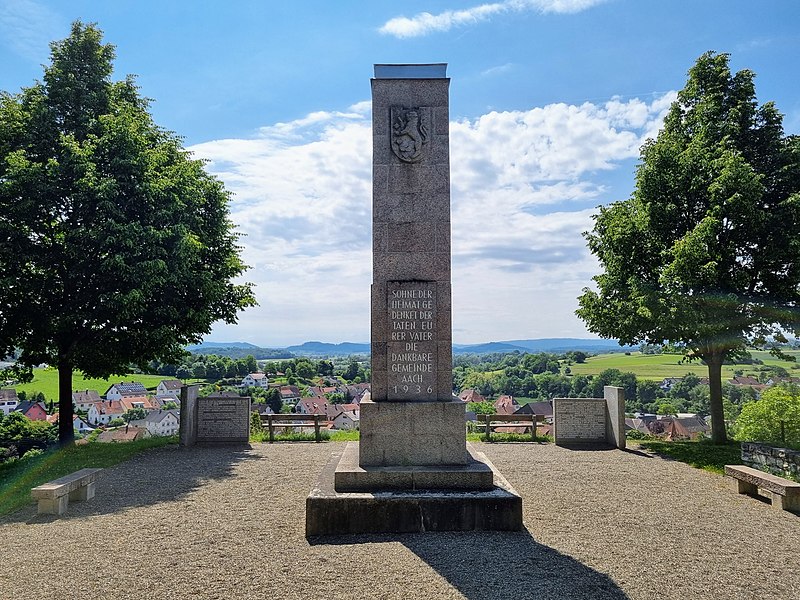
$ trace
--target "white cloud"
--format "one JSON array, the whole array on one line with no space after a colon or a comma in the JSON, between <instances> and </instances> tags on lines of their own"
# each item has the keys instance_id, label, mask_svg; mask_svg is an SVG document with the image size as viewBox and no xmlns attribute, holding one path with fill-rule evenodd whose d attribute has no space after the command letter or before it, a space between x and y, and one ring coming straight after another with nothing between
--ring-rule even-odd
<instances>
[{"instance_id":1,"label":"white cloud","mask_svg":"<svg viewBox=\"0 0 800 600\"><path fill-rule=\"evenodd\" d=\"M573 314L581 288L588 285L598 266L588 253L581 233L590 228L594 206L611 200L600 175L637 156L645 135L657 130L671 94L648 103L638 99L575 106L555 104L523 111L495 112L450 124L451 161L454 339L465 342L532 337L587 335ZM260 307L246 310L235 330L227 326L215 327L214 339L239 339L263 345L286 345L311 339L361 341L369 340L369 288L371 281L371 120L368 101L341 111L319 111L292 122L264 126L255 138L212 141L191 148L233 192L232 218L243 233L244 260L253 267L245 279L255 282Z\"/></svg>"},{"instance_id":2,"label":"white cloud","mask_svg":"<svg viewBox=\"0 0 800 600\"><path fill-rule=\"evenodd\" d=\"M448 31L453 28L464 25L475 24L487 20L500 13L511 12L536 11L543 13L577 13L607 0L504 0L506 1L484 4L461 10L447 10L435 15L428 12L419 13L411 18L403 16L391 18L378 30L382 33L401 38L423 36L431 33Z\"/></svg>"},{"instance_id":3,"label":"white cloud","mask_svg":"<svg viewBox=\"0 0 800 600\"><path fill-rule=\"evenodd\" d=\"M63 36L62 20L59 16L46 7L32 0L1 0L0 5L0 41L15 53L33 62L46 63L49 55L49 42Z\"/></svg>"}]
</instances>

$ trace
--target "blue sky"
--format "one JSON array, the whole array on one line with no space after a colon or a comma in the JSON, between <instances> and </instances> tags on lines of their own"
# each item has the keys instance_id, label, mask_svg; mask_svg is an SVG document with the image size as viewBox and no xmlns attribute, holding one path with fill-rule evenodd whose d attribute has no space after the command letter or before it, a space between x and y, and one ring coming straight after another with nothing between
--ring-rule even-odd
<instances>
[{"instance_id":1,"label":"blue sky","mask_svg":"<svg viewBox=\"0 0 800 600\"><path fill-rule=\"evenodd\" d=\"M471 0L384 2L362 0L274 2L240 0L224 3L173 1L0 0L0 89L13 93L41 76L41 64L48 62L48 41L65 37L74 18L97 23L117 49L115 78L136 73L143 94L153 99L152 112L158 124L177 133L233 193L232 218L243 235L244 254L260 305L243 313L237 326L217 325L207 340L242 340L265 346L282 346L313 339L333 342L369 340L371 157L369 106L372 63L447 62L450 79L453 260L453 338L462 343L545 337L592 337L574 314L577 297L599 268L582 240L597 206L630 196L640 144L654 133L696 57L708 50L731 53L731 68L754 70L759 101L773 100L785 116L785 132L800 134L800 84L796 64L800 51L800 3L795 0L502 0L482 4Z\"/></svg>"}]
</instances>

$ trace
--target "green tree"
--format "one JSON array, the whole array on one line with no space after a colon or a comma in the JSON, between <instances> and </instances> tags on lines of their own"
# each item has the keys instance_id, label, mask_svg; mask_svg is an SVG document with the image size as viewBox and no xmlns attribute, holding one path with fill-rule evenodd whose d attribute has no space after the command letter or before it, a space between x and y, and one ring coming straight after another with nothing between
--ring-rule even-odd
<instances>
[{"instance_id":1,"label":"green tree","mask_svg":"<svg viewBox=\"0 0 800 600\"><path fill-rule=\"evenodd\" d=\"M192 372L192 376L197 379L202 379L206 377L206 367L203 363L199 362L193 365L191 370Z\"/></svg>"},{"instance_id":2,"label":"green tree","mask_svg":"<svg viewBox=\"0 0 800 600\"><path fill-rule=\"evenodd\" d=\"M678 411L674 404L665 401L660 403L659 403L656 411L658 415L676 415Z\"/></svg>"},{"instance_id":3,"label":"green tree","mask_svg":"<svg viewBox=\"0 0 800 600\"><path fill-rule=\"evenodd\" d=\"M245 357L244 361L246 371L245 375L249 373L254 373L258 372L258 365L254 355L250 354Z\"/></svg>"},{"instance_id":4,"label":"green tree","mask_svg":"<svg viewBox=\"0 0 800 600\"><path fill-rule=\"evenodd\" d=\"M771 102L757 106L752 71L729 72L729 55L708 52L698 59L656 139L644 143L632 198L601 208L592 232L587 233L588 247L600 260L604 272L594 278L598 290L585 289L576 313L586 321L589 330L602 336L618 338L621 344L673 342L683 347L689 357L702 359L708 365L713 441L720 443L726 440L721 389L721 366L752 342L759 342L771 335L782 342L785 332L798 330L800 270L800 138L783 135L782 117Z\"/></svg>"},{"instance_id":5,"label":"green tree","mask_svg":"<svg viewBox=\"0 0 800 600\"><path fill-rule=\"evenodd\" d=\"M138 420L146 418L147 414L146 410L142 408L132 408L123 413L123 418L126 423L130 423L131 421Z\"/></svg>"},{"instance_id":6,"label":"green tree","mask_svg":"<svg viewBox=\"0 0 800 600\"><path fill-rule=\"evenodd\" d=\"M736 439L742 441L758 441L789 445L800 449L800 387L792 384L780 384L765 391L759 400L744 404L736 422ZM781 433L781 423L783 423L783 437Z\"/></svg>"},{"instance_id":7,"label":"green tree","mask_svg":"<svg viewBox=\"0 0 800 600\"><path fill-rule=\"evenodd\" d=\"M280 413L283 406L283 403L280 391L278 388L272 387L266 391L265 398L266 403L276 414Z\"/></svg>"},{"instance_id":8,"label":"green tree","mask_svg":"<svg viewBox=\"0 0 800 600\"><path fill-rule=\"evenodd\" d=\"M344 371L342 375L345 380L349 381L353 381L358 375L360 366L358 362L354 358L349 361L348 367Z\"/></svg>"},{"instance_id":9,"label":"green tree","mask_svg":"<svg viewBox=\"0 0 800 600\"><path fill-rule=\"evenodd\" d=\"M44 362L59 368L60 443L72 442L72 372L77 369L92 378L126 373L131 364L145 366L151 359L176 363L186 344L198 342L216 320L234 323L239 309L255 304L250 285L232 283L246 268L239 257L238 237L228 216L228 191L182 148L179 138L155 125L132 77L112 83L114 46L102 43L102 32L93 25L74 22L69 38L51 45L51 63L45 67L43 79L17 94L0 94L0 290L0 356L20 348L18 370L31 377L30 367Z\"/></svg>"},{"instance_id":10,"label":"green tree","mask_svg":"<svg viewBox=\"0 0 800 600\"><path fill-rule=\"evenodd\" d=\"M467 403L466 410L478 414L494 414L495 410L494 403L490 401L484 401L482 402L471 402Z\"/></svg>"}]
</instances>

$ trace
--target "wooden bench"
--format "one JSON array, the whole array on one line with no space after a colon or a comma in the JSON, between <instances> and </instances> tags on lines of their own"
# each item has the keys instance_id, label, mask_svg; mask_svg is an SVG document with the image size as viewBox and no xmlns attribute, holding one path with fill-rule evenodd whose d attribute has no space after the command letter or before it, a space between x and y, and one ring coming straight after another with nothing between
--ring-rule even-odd
<instances>
[{"instance_id":1,"label":"wooden bench","mask_svg":"<svg viewBox=\"0 0 800 600\"><path fill-rule=\"evenodd\" d=\"M269 414L267 415L261 415L262 427L267 427L269 432L269 442L274 443L274 431L276 427L291 427L293 428L314 427L315 431L315 441L320 443L321 439L320 431L322 423L326 420L325 415L299 414Z\"/></svg>"},{"instance_id":2,"label":"wooden bench","mask_svg":"<svg viewBox=\"0 0 800 600\"><path fill-rule=\"evenodd\" d=\"M733 489L740 494L759 495L765 496L771 500L773 508L790 511L800 511L800 484L744 465L725 465L725 476L732 484Z\"/></svg>"},{"instance_id":3,"label":"wooden bench","mask_svg":"<svg viewBox=\"0 0 800 600\"><path fill-rule=\"evenodd\" d=\"M67 509L69 501L85 501L94 497L95 493L97 474L103 469L97 468L86 468L36 487L31 490L32 497L38 501L38 514L51 514L62 515Z\"/></svg>"},{"instance_id":4,"label":"wooden bench","mask_svg":"<svg viewBox=\"0 0 800 600\"><path fill-rule=\"evenodd\" d=\"M484 440L488 442L492 442L491 435L491 431L493 427L502 426L523 426L531 428L531 440L536 442L536 437L537 423L544 423L544 415L530 414L514 414L510 415L492 414L478 414L479 423L484 427Z\"/></svg>"}]
</instances>

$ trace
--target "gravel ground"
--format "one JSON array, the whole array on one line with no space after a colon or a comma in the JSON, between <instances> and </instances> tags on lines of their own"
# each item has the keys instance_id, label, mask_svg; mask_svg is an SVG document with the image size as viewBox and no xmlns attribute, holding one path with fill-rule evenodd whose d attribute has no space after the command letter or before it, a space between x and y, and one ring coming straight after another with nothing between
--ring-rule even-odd
<instances>
[{"instance_id":1,"label":"gravel ground","mask_svg":"<svg viewBox=\"0 0 800 600\"><path fill-rule=\"evenodd\" d=\"M730 491L721 477L637 452L568 450L550 445L478 444L523 497L526 531L515 533L445 533L327 538L324 543L309 544L304 537L305 497L337 444L256 444L250 449L165 449L152 451L103 472L95 500L73 504L64 518L37 517L34 505L0 519L0 599L114 599L415 598L562 598L800 599L800 517Z\"/></svg>"}]
</instances>

